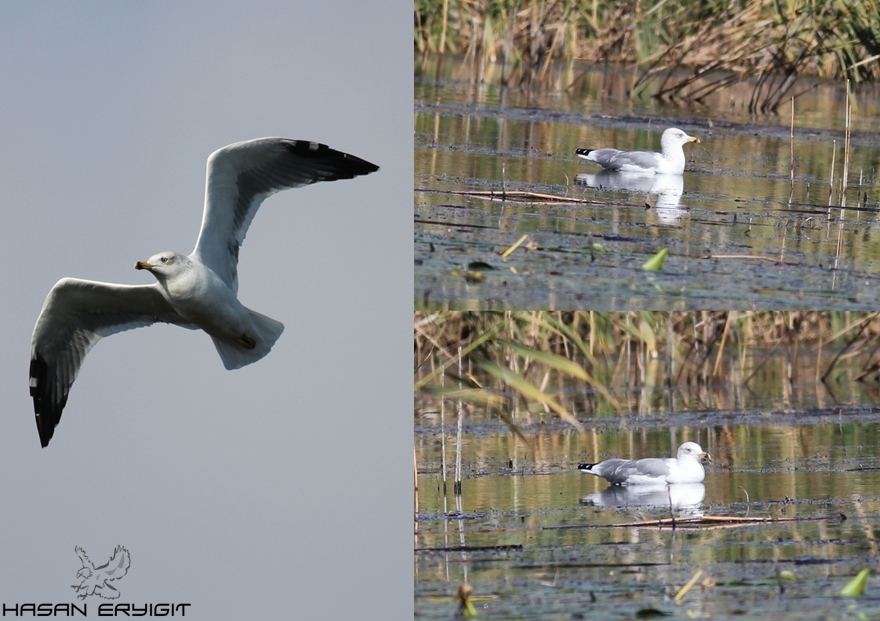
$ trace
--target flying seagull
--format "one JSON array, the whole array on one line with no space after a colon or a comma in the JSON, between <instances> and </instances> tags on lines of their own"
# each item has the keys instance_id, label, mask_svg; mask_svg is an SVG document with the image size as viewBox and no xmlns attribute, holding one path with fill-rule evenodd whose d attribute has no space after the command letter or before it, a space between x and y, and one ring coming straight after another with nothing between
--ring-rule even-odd
<instances>
[{"instance_id":1,"label":"flying seagull","mask_svg":"<svg viewBox=\"0 0 880 621\"><path fill-rule=\"evenodd\" d=\"M652 485L675 483L701 483L706 476L701 460L705 458L711 463L711 456L701 448L699 444L692 442L686 442L679 447L675 458L648 458L633 460L615 458L596 463L587 463L579 464L578 469L583 473L602 477L614 485Z\"/></svg>"},{"instance_id":2,"label":"flying seagull","mask_svg":"<svg viewBox=\"0 0 880 621\"><path fill-rule=\"evenodd\" d=\"M622 151L612 148L603 148L594 150L584 149L576 149L575 153L581 158L599 164L608 170L613 171L647 174L670 174L679 175L683 173L686 162L682 146L690 141L699 143L699 139L688 135L682 130L675 128L669 128L664 131L661 137L661 153L641 151Z\"/></svg>"},{"instance_id":3,"label":"flying seagull","mask_svg":"<svg viewBox=\"0 0 880 621\"><path fill-rule=\"evenodd\" d=\"M319 182L348 179L378 171L378 165L314 142L276 138L264 138L235 143L219 149L208 158L205 205L201 227L194 251L188 256L175 252L162 252L135 264L135 269L151 271L157 283L133 286L66 278L55 284L45 301L33 333L29 380L41 445L46 448L61 417L71 387L89 350L102 338L126 330L163 322L209 333L226 369L238 369L266 356L284 329L281 323L249 309L238 301L237 265L240 246L261 203L275 192Z\"/></svg>"}]
</instances>

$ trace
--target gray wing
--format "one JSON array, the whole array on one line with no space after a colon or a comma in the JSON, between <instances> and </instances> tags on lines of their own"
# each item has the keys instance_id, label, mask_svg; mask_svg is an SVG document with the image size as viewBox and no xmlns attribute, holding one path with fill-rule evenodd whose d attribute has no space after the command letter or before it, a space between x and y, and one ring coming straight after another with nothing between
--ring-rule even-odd
<instances>
[{"instance_id":1,"label":"gray wing","mask_svg":"<svg viewBox=\"0 0 880 621\"><path fill-rule=\"evenodd\" d=\"M581 471L599 476L616 485L625 484L629 478L636 475L661 478L669 474L670 464L676 460L660 458L648 458L637 460L628 460L614 458L595 464L583 464L579 467Z\"/></svg>"},{"instance_id":2,"label":"gray wing","mask_svg":"<svg viewBox=\"0 0 880 621\"><path fill-rule=\"evenodd\" d=\"M642 151L621 151L611 148L604 148L596 150L586 150L580 149L575 152L581 157L599 164L608 170L630 172L652 171L660 164L662 156L658 153Z\"/></svg>"},{"instance_id":3,"label":"gray wing","mask_svg":"<svg viewBox=\"0 0 880 621\"><path fill-rule=\"evenodd\" d=\"M599 149L576 149L575 153L580 157L589 161L601 164L603 166L607 167L607 162L609 162L616 156L624 152L613 148L612 148L603 148Z\"/></svg>"},{"instance_id":4,"label":"gray wing","mask_svg":"<svg viewBox=\"0 0 880 621\"><path fill-rule=\"evenodd\" d=\"M45 301L33 333L29 383L41 444L45 448L51 439L66 403L69 391L89 350L102 338L123 331L162 322L195 328L180 317L161 294L157 285L128 286L66 278L59 281L51 290Z\"/></svg>"},{"instance_id":5,"label":"gray wing","mask_svg":"<svg viewBox=\"0 0 880 621\"><path fill-rule=\"evenodd\" d=\"M615 469L613 473L615 480L611 482L618 483L624 482L630 477L636 475L661 478L667 476L670 472L670 466L675 460L660 458L647 458L632 461L628 461Z\"/></svg>"},{"instance_id":6,"label":"gray wing","mask_svg":"<svg viewBox=\"0 0 880 621\"><path fill-rule=\"evenodd\" d=\"M221 148L209 157L207 165L206 196L201 230L194 250L191 256L209 267L237 293L237 265L239 249L245 238L249 226L263 200L278 191L299 187L317 182L352 178L378 171L378 166L351 155L337 151L319 143L278 138L263 138L237 143Z\"/></svg>"},{"instance_id":7,"label":"gray wing","mask_svg":"<svg viewBox=\"0 0 880 621\"><path fill-rule=\"evenodd\" d=\"M609 159L607 163L602 165L607 168L627 172L637 172L643 170L652 170L658 167L661 162L661 155L657 153L640 151L634 151L630 152L621 152L617 155Z\"/></svg>"}]
</instances>

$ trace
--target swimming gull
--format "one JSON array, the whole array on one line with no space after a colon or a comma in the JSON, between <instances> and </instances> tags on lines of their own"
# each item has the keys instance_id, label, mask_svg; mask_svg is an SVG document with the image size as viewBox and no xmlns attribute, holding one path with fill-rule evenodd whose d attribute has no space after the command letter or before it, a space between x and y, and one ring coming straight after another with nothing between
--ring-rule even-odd
<instances>
[{"instance_id":1,"label":"swimming gull","mask_svg":"<svg viewBox=\"0 0 880 621\"><path fill-rule=\"evenodd\" d=\"M689 142L700 142L697 138L689 136L682 130L675 128L669 128L664 131L661 137L661 153L641 151L622 151L612 148L603 148L594 150L584 149L576 149L576 153L579 157L599 164L608 170L624 172L651 174L671 174L682 175L685 165L685 158L682 146Z\"/></svg>"},{"instance_id":2,"label":"swimming gull","mask_svg":"<svg viewBox=\"0 0 880 621\"><path fill-rule=\"evenodd\" d=\"M238 301L237 265L240 246L262 201L276 192L322 181L348 179L378 171L378 165L314 142L276 138L263 138L235 143L219 149L208 158L205 203L201 228L194 251L187 256L174 252L163 252L135 264L135 269L151 271L158 282L135 286L65 278L55 284L45 301L33 332L29 382L41 444L46 448L61 417L71 387L89 350L102 338L126 330L163 322L209 333L226 369L236 369L255 362L268 354L285 327L281 323L249 309Z\"/></svg>"},{"instance_id":3,"label":"swimming gull","mask_svg":"<svg viewBox=\"0 0 880 621\"><path fill-rule=\"evenodd\" d=\"M702 450L699 444L692 442L685 442L678 449L676 458L647 458L636 460L630 460L615 458L596 463L581 463L577 468L582 472L604 478L613 485L660 485L670 483L700 483L705 479L705 472L700 459L706 458L711 463L711 456Z\"/></svg>"}]
</instances>

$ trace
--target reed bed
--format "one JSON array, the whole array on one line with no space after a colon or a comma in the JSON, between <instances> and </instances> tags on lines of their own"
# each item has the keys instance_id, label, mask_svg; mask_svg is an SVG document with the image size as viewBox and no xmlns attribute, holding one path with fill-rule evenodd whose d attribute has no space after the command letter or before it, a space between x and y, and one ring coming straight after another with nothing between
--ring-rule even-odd
<instances>
[{"instance_id":1,"label":"reed bed","mask_svg":"<svg viewBox=\"0 0 880 621\"><path fill-rule=\"evenodd\" d=\"M631 92L663 99L698 101L719 90L748 79L752 87L750 110L769 112L799 93L791 91L800 76L813 76L821 80L850 78L854 84L880 81L880 0L783 1L745 0L696 0L684 2L625 0L416 0L414 7L414 47L419 54L460 54L478 69L498 64L502 65L502 83L519 84L545 79L552 59L580 59L596 63L627 63L642 68ZM483 69L473 72L474 79L482 80Z\"/></svg>"},{"instance_id":2,"label":"reed bed","mask_svg":"<svg viewBox=\"0 0 880 621\"><path fill-rule=\"evenodd\" d=\"M663 383L670 387L711 385L728 381L729 366L721 365L725 357L749 361L736 376L746 386L771 352L781 347L795 358L798 351L835 352L830 363L815 372L816 383L826 381L843 368L854 381L877 381L880 376L880 313L783 311L675 312L472 312L416 313L414 324L414 390L443 401L453 401L491 410L520 434L511 415L522 402L527 409L541 408L580 429L577 418L557 396L563 381L573 379L583 382L586 394L584 408L595 413L619 411L616 388L636 389L657 380L646 375L650 363L661 362ZM860 368L851 368L856 358Z\"/></svg>"}]
</instances>

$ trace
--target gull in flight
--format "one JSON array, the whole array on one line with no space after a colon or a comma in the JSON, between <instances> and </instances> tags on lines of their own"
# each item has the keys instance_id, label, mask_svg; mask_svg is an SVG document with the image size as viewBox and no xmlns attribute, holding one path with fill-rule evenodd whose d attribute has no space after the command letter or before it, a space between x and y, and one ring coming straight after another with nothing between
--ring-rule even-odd
<instances>
[{"instance_id":1,"label":"gull in flight","mask_svg":"<svg viewBox=\"0 0 880 621\"><path fill-rule=\"evenodd\" d=\"M275 192L323 181L348 179L378 171L378 165L314 142L276 138L264 138L235 143L219 149L208 158L205 204L200 232L193 253L162 252L135 264L135 269L151 271L157 283L133 286L66 278L56 283L46 299L33 332L29 380L41 445L46 448L61 417L71 387L89 350L102 338L126 330L163 322L209 333L226 369L238 369L266 356L284 329L281 323L245 307L238 299L237 265L240 247L261 203Z\"/></svg>"},{"instance_id":2,"label":"gull in flight","mask_svg":"<svg viewBox=\"0 0 880 621\"><path fill-rule=\"evenodd\" d=\"M613 485L652 485L678 483L701 483L705 477L705 472L700 459L705 459L711 463L711 456L701 448L699 444L692 442L686 442L679 447L675 458L648 458L633 460L615 458L596 463L582 463L577 467L581 472L604 478Z\"/></svg>"},{"instance_id":3,"label":"gull in flight","mask_svg":"<svg viewBox=\"0 0 880 621\"><path fill-rule=\"evenodd\" d=\"M690 141L699 143L699 139L688 135L682 130L675 128L669 128L664 131L661 137L661 153L641 151L622 151L612 148L603 148L594 150L584 149L576 149L575 153L581 158L599 164L608 170L612 171L647 174L667 174L682 175L686 162L682 146Z\"/></svg>"}]
</instances>

